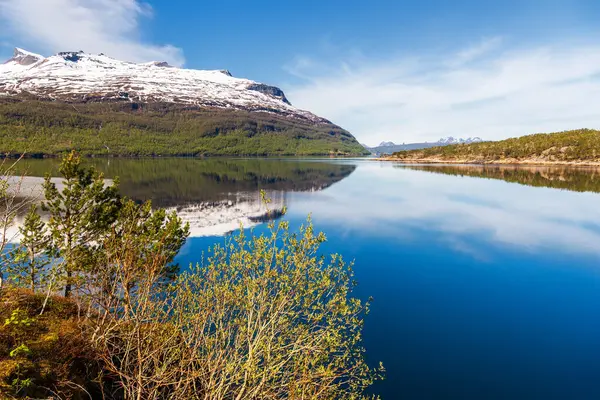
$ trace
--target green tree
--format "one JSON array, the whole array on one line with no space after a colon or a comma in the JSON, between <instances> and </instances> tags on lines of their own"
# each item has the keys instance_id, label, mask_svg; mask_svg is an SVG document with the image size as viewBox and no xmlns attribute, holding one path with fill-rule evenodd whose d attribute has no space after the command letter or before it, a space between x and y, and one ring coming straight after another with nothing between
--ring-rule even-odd
<instances>
[{"instance_id":1,"label":"green tree","mask_svg":"<svg viewBox=\"0 0 600 400\"><path fill-rule=\"evenodd\" d=\"M64 274L65 283L64 288L65 297L70 296L74 284L78 284L79 273L93 272L98 254L98 243L116 219L121 205L116 182L109 184L104 180L103 175L99 173L93 168L84 168L81 164L81 159L74 151L64 158L59 170L64 179L60 188L47 176L44 184L45 194L43 209L51 214L48 224L56 257L62 260L60 268Z\"/></svg>"},{"instance_id":2,"label":"green tree","mask_svg":"<svg viewBox=\"0 0 600 400\"><path fill-rule=\"evenodd\" d=\"M123 316L128 317L131 306L140 289L154 290L154 287L146 288L139 283L149 279L157 284L166 283L172 280L179 269L178 265L172 263L187 238L189 234L189 225L183 225L181 220L174 212L168 213L163 209L153 210L150 201L140 205L131 200L123 201L122 207L118 213L118 217L101 243L102 270L96 271L97 287L103 288L96 300L105 311L114 307L119 310L123 307L124 312ZM115 284L119 289L114 292ZM104 294L112 294L105 298Z\"/></svg>"},{"instance_id":3,"label":"green tree","mask_svg":"<svg viewBox=\"0 0 600 400\"><path fill-rule=\"evenodd\" d=\"M8 257L10 262L8 268L9 275L11 279L16 286L27 287L35 292L40 282L45 276L47 271L46 268L50 263L51 260L47 254L50 241L45 224L38 213L36 205L32 205L26 216L23 224L19 229L21 236L19 245L14 250L9 253Z\"/></svg>"}]
</instances>

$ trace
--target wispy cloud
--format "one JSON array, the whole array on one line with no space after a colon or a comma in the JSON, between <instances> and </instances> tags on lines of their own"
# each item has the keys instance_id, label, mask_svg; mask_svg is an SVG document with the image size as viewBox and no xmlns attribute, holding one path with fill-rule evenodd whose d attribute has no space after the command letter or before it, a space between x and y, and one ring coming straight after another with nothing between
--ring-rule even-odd
<instances>
[{"instance_id":1,"label":"wispy cloud","mask_svg":"<svg viewBox=\"0 0 600 400\"><path fill-rule=\"evenodd\" d=\"M43 51L50 53L61 51L83 50L87 52L104 53L116 58L137 62L156 60L163 60L178 66L184 63L183 50L171 45L156 45L147 43L140 38L139 19L152 17L152 9L148 4L135 0L0 0L0 22L10 30L9 35L18 44L25 43L30 44Z\"/></svg>"},{"instance_id":2,"label":"wispy cloud","mask_svg":"<svg viewBox=\"0 0 600 400\"><path fill-rule=\"evenodd\" d=\"M584 127L600 128L600 113L596 110L600 99L600 45L564 45L511 48L506 46L501 38L489 38L460 50L444 54L406 55L385 60L369 61L348 59L335 65L305 56L285 68L301 81L287 88L289 97L295 105L324 116L348 129L363 142L375 144L383 140L392 140L398 142L433 141L442 136L480 136L487 139L497 139L537 132L546 132Z\"/></svg>"},{"instance_id":3,"label":"wispy cloud","mask_svg":"<svg viewBox=\"0 0 600 400\"><path fill-rule=\"evenodd\" d=\"M453 67L457 67L478 59L484 56L494 50L498 49L502 42L502 37L494 37L492 38L487 38L483 39L478 43L470 47L468 47L458 52L455 56L450 58L449 66Z\"/></svg>"}]
</instances>

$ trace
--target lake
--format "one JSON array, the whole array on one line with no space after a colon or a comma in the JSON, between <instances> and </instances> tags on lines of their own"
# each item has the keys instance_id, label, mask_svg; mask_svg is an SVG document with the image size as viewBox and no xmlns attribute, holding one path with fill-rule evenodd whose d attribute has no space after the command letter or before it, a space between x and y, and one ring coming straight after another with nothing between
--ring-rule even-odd
<instances>
[{"instance_id":1,"label":"lake","mask_svg":"<svg viewBox=\"0 0 600 400\"><path fill-rule=\"evenodd\" d=\"M206 159L146 159L142 160L96 159L90 161L110 177L120 176L123 193L139 201L150 199L158 206L176 209L191 226L192 234L177 260L183 265L198 261L202 253L240 225L260 231L270 216L287 207L286 219L296 228L311 214L316 227L326 233L329 239L322 251L339 253L354 263L360 298L375 298L365 326L365 343L370 363L384 362L388 377L372 389L386 399L589 399L600 398L600 170L575 168L405 165L368 160L292 159ZM31 175L39 175L56 168L54 160L30 160L25 163ZM272 200L270 215L261 203L259 191L263 189Z\"/></svg>"}]
</instances>

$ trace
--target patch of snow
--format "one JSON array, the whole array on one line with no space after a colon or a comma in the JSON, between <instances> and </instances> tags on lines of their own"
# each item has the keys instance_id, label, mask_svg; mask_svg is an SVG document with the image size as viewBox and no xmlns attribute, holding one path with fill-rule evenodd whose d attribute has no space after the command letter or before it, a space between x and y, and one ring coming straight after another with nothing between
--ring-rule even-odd
<instances>
[{"instance_id":1,"label":"patch of snow","mask_svg":"<svg viewBox=\"0 0 600 400\"><path fill-rule=\"evenodd\" d=\"M14 50L15 50L15 56L18 53L22 55L29 56L40 59L44 59L45 57L39 54L33 53L34 52L30 52L21 48L16 47Z\"/></svg>"},{"instance_id":2,"label":"patch of snow","mask_svg":"<svg viewBox=\"0 0 600 400\"><path fill-rule=\"evenodd\" d=\"M437 142L436 143L441 145L460 144L467 144L480 142L484 141L482 139L478 137L474 137L472 138L470 137L466 139L461 138L457 139L451 136L446 138L442 138Z\"/></svg>"}]
</instances>

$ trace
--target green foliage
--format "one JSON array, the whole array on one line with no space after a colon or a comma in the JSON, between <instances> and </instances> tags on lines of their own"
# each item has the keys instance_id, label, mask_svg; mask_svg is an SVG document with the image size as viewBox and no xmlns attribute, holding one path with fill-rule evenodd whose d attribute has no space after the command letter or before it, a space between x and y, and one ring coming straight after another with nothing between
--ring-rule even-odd
<instances>
[{"instance_id":1,"label":"green foliage","mask_svg":"<svg viewBox=\"0 0 600 400\"><path fill-rule=\"evenodd\" d=\"M365 363L361 332L369 305L351 296L355 284L351 267L337 254L327 259L319 254L320 245L326 240L324 233L315 233L311 220L296 233L290 232L288 222L270 223L268 234L246 237L243 231L224 246L215 246L206 264L197 266L181 276L171 288L176 303L174 317L184 322L184 340L194 342L204 351L206 367L214 369L210 379L200 379L201 386L210 392L220 385L229 388L225 398L290 398L353 399L362 398L364 390L382 376L383 368L371 369Z\"/></svg>"},{"instance_id":2,"label":"green foliage","mask_svg":"<svg viewBox=\"0 0 600 400\"><path fill-rule=\"evenodd\" d=\"M172 280L180 267L171 263L183 245L189 234L189 227L182 225L181 219L177 217L175 212L167 213L162 208L153 212L150 201L140 205L130 200L123 202L116 221L101 242L101 261L102 269L93 274L97 280L97 287L105 288L104 293L110 293L116 282L120 282L122 290L118 291L118 296L124 296L126 302L134 295L139 288L139 282L151 277L160 283L166 281ZM95 301L102 304L102 308L109 308L112 301L120 298L96 296ZM116 307L120 308L122 303L118 301ZM129 309L125 308L126 314Z\"/></svg>"},{"instance_id":3,"label":"green foliage","mask_svg":"<svg viewBox=\"0 0 600 400\"><path fill-rule=\"evenodd\" d=\"M30 318L24 310L17 308L11 313L10 317L5 319L4 326L10 326L8 325L17 326L21 326L30 327L34 320L35 319Z\"/></svg>"},{"instance_id":4,"label":"green foliage","mask_svg":"<svg viewBox=\"0 0 600 400\"><path fill-rule=\"evenodd\" d=\"M0 100L0 151L9 154L56 155L75 150L84 155L153 156L244 155L293 155L368 154L351 134L330 123L316 124L307 120L288 117L274 113L238 111L222 109L211 109L170 104L97 103L69 104L26 99L6 98Z\"/></svg>"},{"instance_id":5,"label":"green foliage","mask_svg":"<svg viewBox=\"0 0 600 400\"><path fill-rule=\"evenodd\" d=\"M30 355L31 351L25 344L21 344L10 352L9 356L14 358L23 355Z\"/></svg>"},{"instance_id":6,"label":"green foliage","mask_svg":"<svg viewBox=\"0 0 600 400\"><path fill-rule=\"evenodd\" d=\"M100 357L93 350L91 339L98 328L91 324L91 316L97 314L107 302L102 300L116 301L115 312L122 309L123 299L137 295L137 281L153 275L158 285L168 281L178 269L170 264L186 239L188 232L174 213L168 214L163 210L152 210L150 203L139 205L132 201L122 201L114 185L105 183L102 175L92 168L84 168L78 156L72 153L65 157L60 167L64 180L60 185L46 178L44 209L49 215L48 229L43 222L36 207L31 207L21 230L23 239L19 247L7 255L11 266L9 277L13 285L7 292L0 291L0 295L13 293L14 287L34 271L35 275L29 278L46 293L43 297L19 292L17 300L0 298L1 304L18 304L23 298L33 300L35 305L23 308L18 307L8 316L0 330L0 394L10 394L17 397L46 396L65 390L69 398L84 391L98 390L97 380L103 385L111 385L111 379L101 379ZM65 288L65 297L74 297L73 303L62 303L50 294L56 290L53 273L57 271L61 274ZM112 292L116 269L127 270L127 283L123 292ZM29 253L37 257L42 251L46 257L38 261L29 259ZM82 316L80 310L85 306L88 310L87 317ZM43 268L51 261L53 266L49 269ZM35 313L41 314L38 318L30 317ZM119 392L116 386L108 389Z\"/></svg>"},{"instance_id":7,"label":"green foliage","mask_svg":"<svg viewBox=\"0 0 600 400\"><path fill-rule=\"evenodd\" d=\"M224 246L214 247L206 263L198 264L182 274L170 285L158 285L158 275L150 271L138 277L138 289L135 296L124 296L122 303L113 300L114 306L102 308L116 311L99 314L97 346L110 372L120 377L127 398L246 399L268 398L347 399L364 399L364 390L383 375L383 367L371 369L365 362L361 331L369 305L351 296L354 285L352 270L338 255L326 259L319 254L319 247L326 240L323 233L315 233L310 222L297 233L291 233L287 222L271 223L268 234L247 237L243 231ZM112 278L114 293L127 293L129 270L125 264L120 264Z\"/></svg>"},{"instance_id":8,"label":"green foliage","mask_svg":"<svg viewBox=\"0 0 600 400\"><path fill-rule=\"evenodd\" d=\"M10 384L15 394L23 393L22 392L32 385L32 379L27 376L27 362L32 353L30 349L24 342L27 338L32 326L34 319L29 317L27 311L17 308L11 314L9 318L6 318L3 328L11 333L14 343L16 344L14 348L8 352L8 357L14 359L13 372Z\"/></svg>"},{"instance_id":9,"label":"green foliage","mask_svg":"<svg viewBox=\"0 0 600 400\"><path fill-rule=\"evenodd\" d=\"M600 131L588 129L581 129L556 133L531 135L494 142L486 142L445 146L418 150L407 151L394 153L391 157L405 161L418 160L437 159L441 161L453 161L481 163L530 161L528 162L600 162Z\"/></svg>"},{"instance_id":10,"label":"green foliage","mask_svg":"<svg viewBox=\"0 0 600 400\"><path fill-rule=\"evenodd\" d=\"M73 285L78 283L78 278L85 279L82 274L91 272L99 249L97 244L102 235L113 223L116 219L121 203L116 184L106 184L102 175L92 168L83 168L80 159L73 151L63 161L59 170L64 178L63 187L59 190L48 174L44 183L45 197L43 209L50 214L48 226L56 259L60 259L59 270L64 273L65 285L65 296L69 296Z\"/></svg>"}]
</instances>

